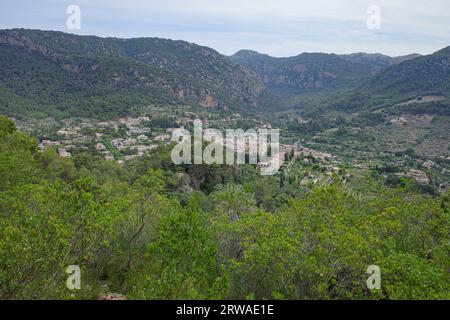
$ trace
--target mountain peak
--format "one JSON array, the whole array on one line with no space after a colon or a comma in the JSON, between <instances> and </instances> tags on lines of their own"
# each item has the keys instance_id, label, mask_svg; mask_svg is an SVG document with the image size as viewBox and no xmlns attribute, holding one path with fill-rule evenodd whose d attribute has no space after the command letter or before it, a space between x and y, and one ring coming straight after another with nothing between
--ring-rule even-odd
<instances>
[{"instance_id":1,"label":"mountain peak","mask_svg":"<svg viewBox=\"0 0 450 320\"><path fill-rule=\"evenodd\" d=\"M270 57L270 56L266 54L262 54L256 51L244 49L240 50L231 56L233 58L237 60L244 60L256 58L261 57Z\"/></svg>"},{"instance_id":2,"label":"mountain peak","mask_svg":"<svg viewBox=\"0 0 450 320\"><path fill-rule=\"evenodd\" d=\"M437 54L441 54L450 55L450 46L446 47L434 53Z\"/></svg>"}]
</instances>

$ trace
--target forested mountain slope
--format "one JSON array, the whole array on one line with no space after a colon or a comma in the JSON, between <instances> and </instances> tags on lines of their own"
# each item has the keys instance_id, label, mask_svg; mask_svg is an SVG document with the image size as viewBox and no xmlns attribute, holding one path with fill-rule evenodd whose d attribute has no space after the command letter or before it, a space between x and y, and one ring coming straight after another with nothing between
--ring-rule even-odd
<instances>
[{"instance_id":1,"label":"forested mountain slope","mask_svg":"<svg viewBox=\"0 0 450 320\"><path fill-rule=\"evenodd\" d=\"M447 106L440 109L448 109L448 98L450 97L450 46L430 55L414 58L392 66L377 74L365 82L355 90L349 90L345 96L341 99L337 99L337 104L340 110L350 109L353 110L364 110L378 108L389 107L401 105L406 106L420 107L425 103L431 103L430 111L437 106Z\"/></svg>"},{"instance_id":2,"label":"forested mountain slope","mask_svg":"<svg viewBox=\"0 0 450 320\"><path fill-rule=\"evenodd\" d=\"M79 36L58 32L16 29L0 31L0 112L17 116L28 114L77 115L91 116L129 113L133 108L147 104L159 104L163 105L178 104L200 105L206 108L235 109L245 109L256 108L264 90L264 85L256 75L244 67L211 49L186 42L152 38L128 40L87 36Z\"/></svg>"},{"instance_id":3,"label":"forested mountain slope","mask_svg":"<svg viewBox=\"0 0 450 320\"><path fill-rule=\"evenodd\" d=\"M281 95L292 94L297 94L335 90L349 87L357 84L364 79L368 78L371 73L371 66L360 63L346 60L334 54L314 53L303 53L295 57L279 58L269 56L252 51L242 50L232 56L232 58L248 67L260 75L267 86L273 92Z\"/></svg>"},{"instance_id":4,"label":"forested mountain slope","mask_svg":"<svg viewBox=\"0 0 450 320\"><path fill-rule=\"evenodd\" d=\"M356 53L348 54L340 55L340 57L346 60L357 63L368 65L372 68L372 72L375 73L379 72L389 67L421 56L422 55L416 54L411 54L403 56L391 57L386 55L380 54Z\"/></svg>"}]
</instances>

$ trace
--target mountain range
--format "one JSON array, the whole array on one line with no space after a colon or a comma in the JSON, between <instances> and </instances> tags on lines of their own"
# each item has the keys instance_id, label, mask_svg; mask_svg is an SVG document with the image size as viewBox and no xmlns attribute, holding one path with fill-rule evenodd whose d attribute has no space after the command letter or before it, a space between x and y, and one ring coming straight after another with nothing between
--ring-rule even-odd
<instances>
[{"instance_id":1,"label":"mountain range","mask_svg":"<svg viewBox=\"0 0 450 320\"><path fill-rule=\"evenodd\" d=\"M0 112L11 116L70 116L127 115L143 105L189 105L212 109L248 112L271 110L274 104L292 97L315 94L338 95L342 98L333 98L332 107L346 109L369 108L375 105L390 103L400 103L425 96L435 96L442 100L450 96L450 46L426 57L415 54L398 57L361 53L342 55L319 53L303 53L293 57L278 58L243 49L229 58L210 48L187 42L155 38L124 39L74 35L60 32L20 29L0 30Z\"/></svg>"},{"instance_id":2,"label":"mountain range","mask_svg":"<svg viewBox=\"0 0 450 320\"><path fill-rule=\"evenodd\" d=\"M246 66L261 76L264 83L272 92L281 95L334 90L356 86L369 77L391 66L419 56L415 54L401 57L391 57L379 54L373 54L359 53L347 55L342 55L319 53L303 53L294 57L278 58L248 50L241 50L232 56L233 59Z\"/></svg>"},{"instance_id":3,"label":"mountain range","mask_svg":"<svg viewBox=\"0 0 450 320\"><path fill-rule=\"evenodd\" d=\"M255 108L264 94L265 87L259 77L245 67L209 48L182 41L174 41L156 38L134 39L101 38L90 36L78 36L59 32L16 29L0 31L0 112L16 115L45 113L49 114L94 116L100 114L128 114L133 108L146 104L155 104L168 105L176 104L197 105L207 108L234 109L244 109Z\"/></svg>"}]
</instances>

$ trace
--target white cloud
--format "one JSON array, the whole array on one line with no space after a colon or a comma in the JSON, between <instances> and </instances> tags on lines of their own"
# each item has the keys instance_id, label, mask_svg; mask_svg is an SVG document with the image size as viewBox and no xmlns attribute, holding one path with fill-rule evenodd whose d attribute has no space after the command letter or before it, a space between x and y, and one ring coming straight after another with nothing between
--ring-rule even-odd
<instances>
[{"instance_id":1,"label":"white cloud","mask_svg":"<svg viewBox=\"0 0 450 320\"><path fill-rule=\"evenodd\" d=\"M53 0L42 0L34 1L16 0L2 4L0 15L0 27L27 27L53 29L65 31L65 6L74 3L81 7L83 16L81 34L94 34L105 36L135 37L140 36L156 36L187 40L212 47L224 53L229 54L243 47L277 55L294 55L304 51L342 52L365 51L379 51L392 55L403 54L411 52L430 53L450 44L450 0L444 0L252 0L92 0L74 0L70 2ZM369 32L366 27L367 9L368 5L378 5L382 11L382 29L377 32Z\"/></svg>"}]
</instances>

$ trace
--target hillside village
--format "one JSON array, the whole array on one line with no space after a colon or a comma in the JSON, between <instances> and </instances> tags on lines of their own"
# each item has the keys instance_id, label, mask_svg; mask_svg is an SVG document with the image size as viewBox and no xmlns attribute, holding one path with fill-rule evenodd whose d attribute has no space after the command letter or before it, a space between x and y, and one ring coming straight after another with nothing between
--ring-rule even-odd
<instances>
[{"instance_id":1,"label":"hillside village","mask_svg":"<svg viewBox=\"0 0 450 320\"><path fill-rule=\"evenodd\" d=\"M81 121L77 123L67 123L61 128L57 129L52 139L41 139L39 146L42 151L46 147L54 148L63 157L71 157L74 152L82 150L90 150L98 154L106 160L115 161L120 164L138 157L143 157L159 146L170 144L172 132L180 127L171 127L163 128L156 126L152 126L151 117L147 116L120 118L116 120L102 121L98 122L90 119ZM296 143L281 143L279 151L279 170L283 175L288 176L296 160L301 158L301 164L308 166L318 162L321 166L321 174L308 173L301 183L306 184L311 182L316 183L322 178L342 172L342 167L346 166L341 158L328 152L320 151L298 142ZM431 181L426 172L418 169L410 169L395 174L400 178L410 178L422 185L428 185ZM179 116L173 123L188 126L192 125L195 119L200 114L192 113L185 113L183 118ZM233 119L209 119L203 121L203 125L218 124L222 127L233 122L233 120L239 119L240 115L234 115ZM353 169L359 171L370 170L372 167L357 163L352 163ZM261 170L268 170L274 166L273 161L268 163L259 161L258 166ZM432 161L428 160L423 162L422 166L431 170L440 167ZM263 124L263 128L271 128L271 124ZM205 134L205 141L213 140ZM247 145L245 150L248 150L254 146ZM226 139L222 142L226 145L230 143ZM350 177L349 172L345 176ZM440 186L445 189L446 185Z\"/></svg>"},{"instance_id":2,"label":"hillside village","mask_svg":"<svg viewBox=\"0 0 450 320\"><path fill-rule=\"evenodd\" d=\"M151 110L132 117L125 117L109 120L81 119L77 118L60 121L49 121L41 120L33 122L19 122L19 127L29 131L41 129L33 134L40 138L40 148L51 147L63 157L71 157L75 154L86 151L99 156L108 161L114 161L121 164L136 158L145 156L160 146L170 144L173 130L183 127L192 130L195 119L202 119L204 129L215 128L222 132L229 128L263 128L270 129L274 126L266 119L257 115L252 119L245 118L238 113L215 114L202 110L186 110L175 108L152 108ZM302 184L316 183L320 180L326 180L334 174L341 174L349 176L375 170L377 173L386 156L394 159L399 171L393 173L385 172L379 172L385 179L392 175L400 179L405 178L413 180L420 185L426 186L433 183L441 190L446 190L448 185L444 178L438 181L432 179L437 175L445 175L446 169L439 164L429 159L411 158L408 154L401 158L392 158L392 155L380 153L370 160L363 160L366 156L362 154L360 158L356 157L348 157L345 152L323 143L319 143L309 140L296 141L289 131L283 130L280 138L279 161L279 173L287 177L292 174L297 175L299 170L305 173ZM261 171L270 169L274 163L259 162L258 166ZM298 163L309 168L308 170L299 169ZM211 141L206 132L204 136L205 141ZM295 173L291 173L293 167L297 167ZM227 145L229 141L222 142Z\"/></svg>"},{"instance_id":3,"label":"hillside village","mask_svg":"<svg viewBox=\"0 0 450 320\"><path fill-rule=\"evenodd\" d=\"M39 145L42 150L47 146L56 148L62 157L70 157L73 151L78 148L85 149L93 145L98 153L102 155L105 160L115 160L122 163L135 157L142 156L155 148L161 143L166 143L170 141L170 132L175 129L167 128L164 132L161 128L153 132L149 126L150 117L139 117L133 118L121 118L117 120L105 121L104 122L84 121L74 126L66 126L56 131L55 138L51 140L43 139Z\"/></svg>"},{"instance_id":4,"label":"hillside village","mask_svg":"<svg viewBox=\"0 0 450 320\"><path fill-rule=\"evenodd\" d=\"M152 127L151 118L147 116L121 118L114 120L97 122L92 120L84 120L77 123L67 123L56 131L52 139L42 139L39 144L41 151L47 147L55 148L61 157L71 157L76 150L94 150L106 160L115 161L120 164L138 157L144 156L161 145L171 143L172 132L179 128L173 127L166 128ZM302 157L305 163L309 163L311 158L325 163L330 162L332 158L337 162L331 154L305 147L300 144L282 144L279 149L279 167L283 170L288 169L297 158ZM177 119L176 123L182 123L186 126L192 125L197 114L189 114L182 118ZM257 166L263 169L274 165L270 163L259 162ZM230 122L230 119L222 119L222 126ZM211 142L211 138L205 133L204 139ZM257 146L246 145L246 151ZM271 124L264 124L263 128L271 128ZM337 172L339 168L335 167L329 172ZM207 120L202 123L207 126L211 122ZM230 141L224 140L224 145L230 145ZM235 115L235 119L240 117Z\"/></svg>"}]
</instances>

